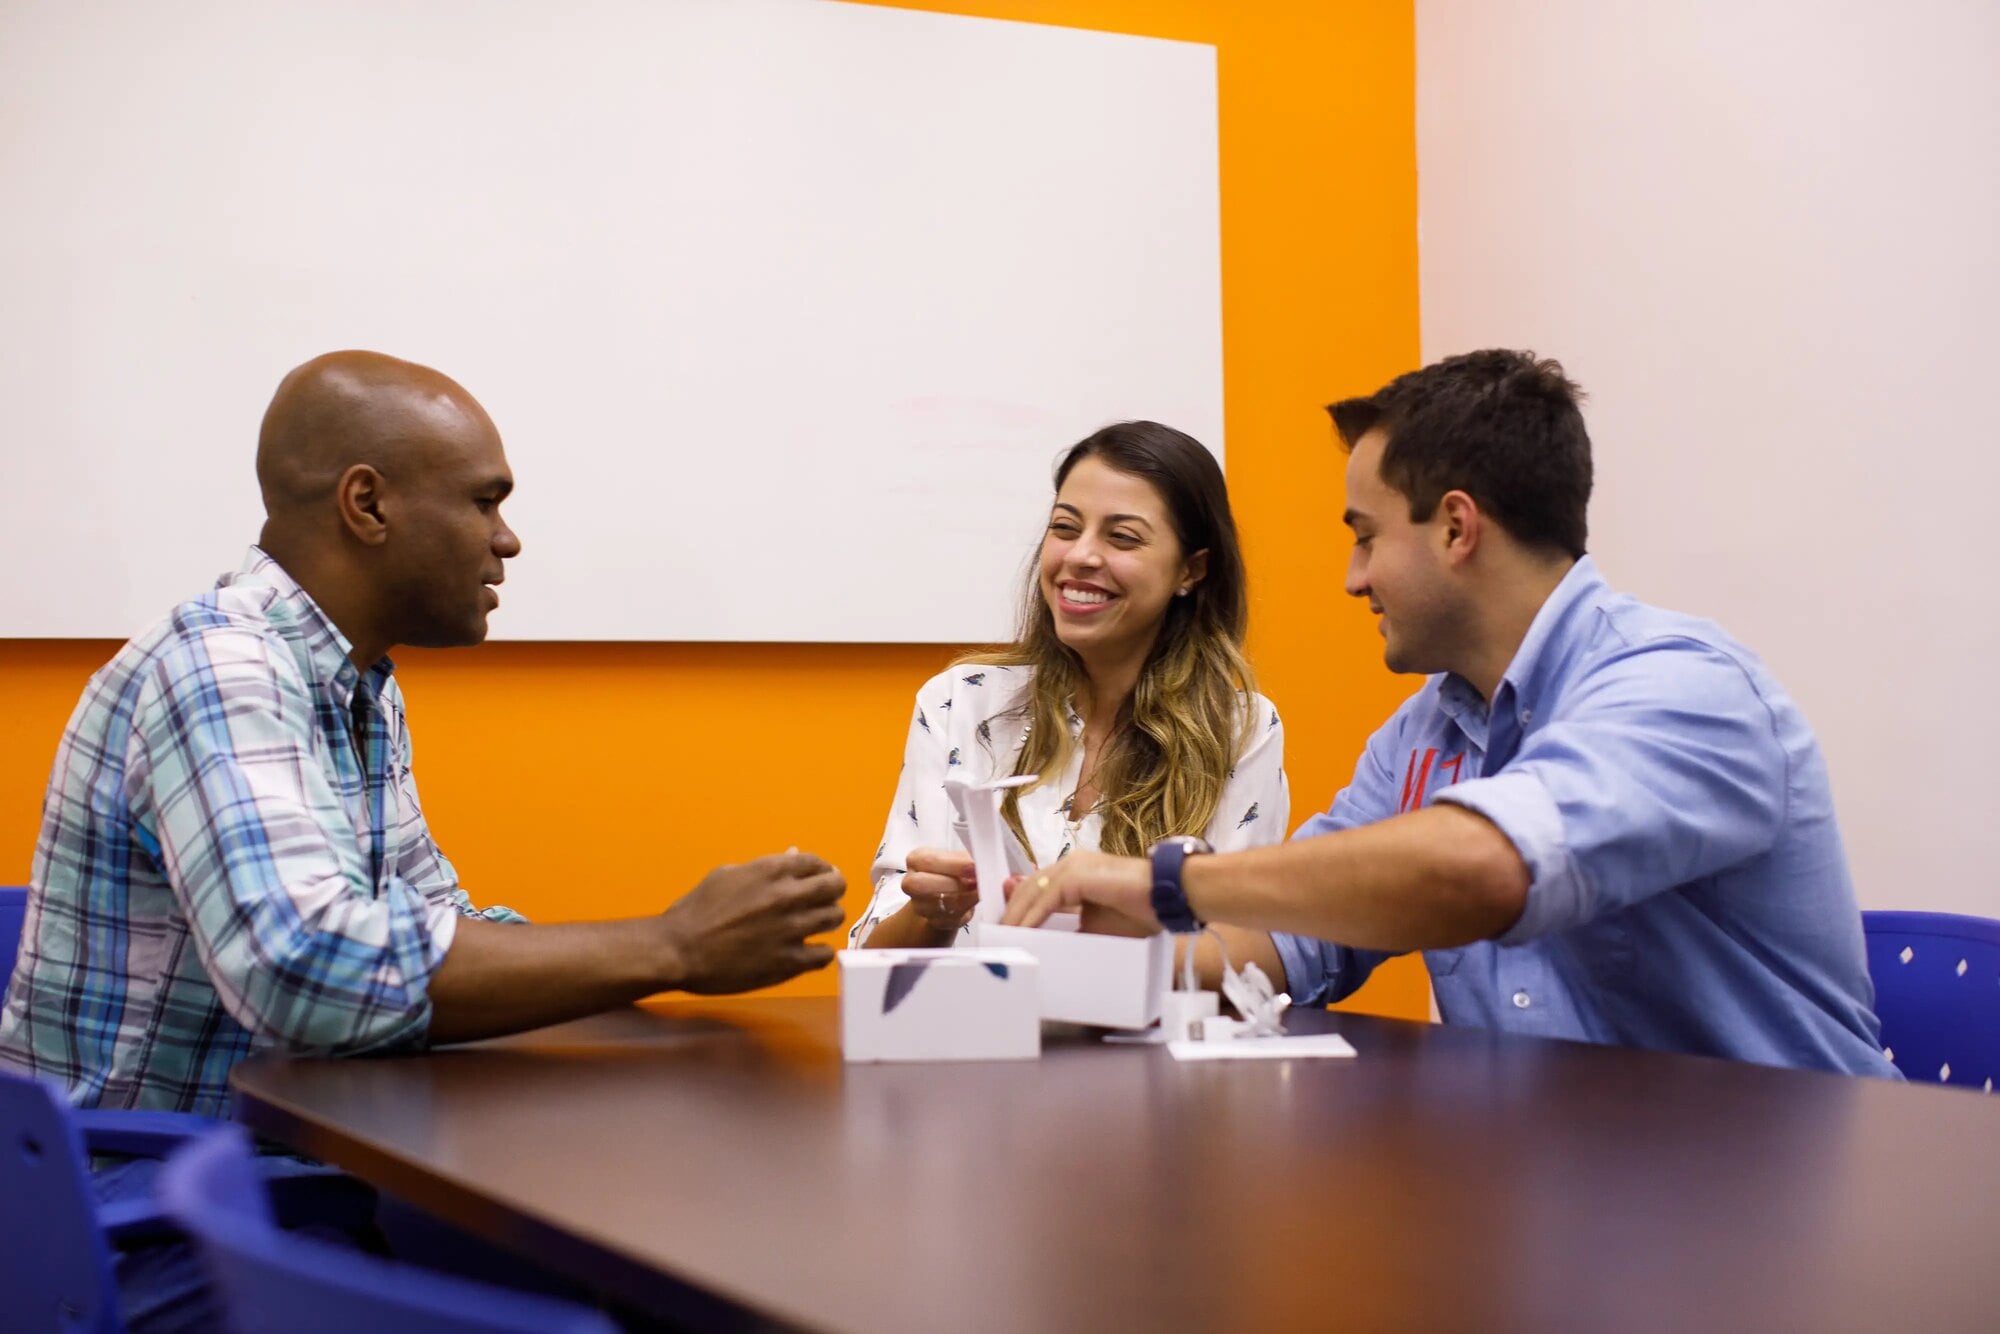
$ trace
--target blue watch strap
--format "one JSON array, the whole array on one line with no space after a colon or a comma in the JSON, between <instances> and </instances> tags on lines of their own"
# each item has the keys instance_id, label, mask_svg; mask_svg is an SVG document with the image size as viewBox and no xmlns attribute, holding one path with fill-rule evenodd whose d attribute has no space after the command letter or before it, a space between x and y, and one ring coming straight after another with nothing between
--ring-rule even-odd
<instances>
[{"instance_id":1,"label":"blue watch strap","mask_svg":"<svg viewBox=\"0 0 2000 1334\"><path fill-rule=\"evenodd\" d=\"M1178 934L1197 932L1202 928L1189 903L1182 881L1184 866L1187 856L1210 851L1206 843L1192 836L1176 836L1157 842L1149 851L1152 873L1151 902L1155 915L1165 929Z\"/></svg>"}]
</instances>

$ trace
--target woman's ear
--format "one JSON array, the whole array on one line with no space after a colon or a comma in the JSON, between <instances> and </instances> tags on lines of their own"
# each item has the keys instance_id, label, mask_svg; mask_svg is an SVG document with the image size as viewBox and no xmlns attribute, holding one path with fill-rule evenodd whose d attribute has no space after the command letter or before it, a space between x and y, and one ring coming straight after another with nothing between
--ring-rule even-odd
<instances>
[{"instance_id":1,"label":"woman's ear","mask_svg":"<svg viewBox=\"0 0 2000 1334\"><path fill-rule=\"evenodd\" d=\"M1184 596L1191 592L1194 586L1202 581L1206 574L1209 554L1208 549L1202 549L1190 555L1184 563L1181 582L1176 591L1176 596Z\"/></svg>"}]
</instances>

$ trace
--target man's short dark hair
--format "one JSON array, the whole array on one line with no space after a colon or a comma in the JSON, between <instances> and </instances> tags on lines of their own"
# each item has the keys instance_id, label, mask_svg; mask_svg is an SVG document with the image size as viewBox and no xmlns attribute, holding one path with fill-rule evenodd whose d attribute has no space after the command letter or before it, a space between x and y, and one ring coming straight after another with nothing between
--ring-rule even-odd
<instances>
[{"instance_id":1,"label":"man's short dark hair","mask_svg":"<svg viewBox=\"0 0 2000 1334\"><path fill-rule=\"evenodd\" d=\"M1520 543L1581 558L1586 549L1586 512L1593 481L1590 444L1579 404L1583 394L1554 359L1538 359L1530 352L1494 349L1461 354L1399 377L1373 394L1333 403L1328 410L1347 450L1373 429L1387 437L1379 469L1384 482L1407 497L1413 522L1428 521L1445 492L1461 489Z\"/></svg>"}]
</instances>

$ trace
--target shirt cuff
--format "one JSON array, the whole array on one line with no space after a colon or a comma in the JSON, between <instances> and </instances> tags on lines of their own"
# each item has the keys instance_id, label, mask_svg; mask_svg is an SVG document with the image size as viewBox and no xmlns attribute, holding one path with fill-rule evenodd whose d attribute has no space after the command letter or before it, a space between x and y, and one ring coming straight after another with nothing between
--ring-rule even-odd
<instances>
[{"instance_id":1,"label":"shirt cuff","mask_svg":"<svg viewBox=\"0 0 2000 1334\"><path fill-rule=\"evenodd\" d=\"M1330 970L1326 964L1327 950L1321 941L1282 932L1271 932L1271 938L1286 974L1281 984L1295 1005L1320 1005L1338 980L1337 969Z\"/></svg>"},{"instance_id":2,"label":"shirt cuff","mask_svg":"<svg viewBox=\"0 0 2000 1334\"><path fill-rule=\"evenodd\" d=\"M1524 909L1517 921L1495 941L1503 946L1524 943L1587 920L1594 895L1567 844L1560 810L1545 786L1531 773L1514 771L1452 785L1434 798L1434 803L1455 804L1484 816L1508 838L1529 869L1530 881Z\"/></svg>"}]
</instances>

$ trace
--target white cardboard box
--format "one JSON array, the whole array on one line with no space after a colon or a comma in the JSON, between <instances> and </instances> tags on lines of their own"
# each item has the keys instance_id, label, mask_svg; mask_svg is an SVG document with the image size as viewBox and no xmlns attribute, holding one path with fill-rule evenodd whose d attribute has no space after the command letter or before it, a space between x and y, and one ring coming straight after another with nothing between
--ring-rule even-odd
<instances>
[{"instance_id":1,"label":"white cardboard box","mask_svg":"<svg viewBox=\"0 0 2000 1334\"><path fill-rule=\"evenodd\" d=\"M1070 930L1012 927L976 922L972 929L972 944L981 948L1003 947L1026 951L1040 961L1041 1018L1050 1020L1123 1029L1143 1029L1158 1020L1171 977L1173 958L1172 936L1163 932L1144 938L1089 934Z\"/></svg>"},{"instance_id":2,"label":"white cardboard box","mask_svg":"<svg viewBox=\"0 0 2000 1334\"><path fill-rule=\"evenodd\" d=\"M1012 1060L1039 1057L1041 1028L1040 965L1035 955L1021 949L960 947L932 949L843 950L838 954L842 1052L848 1062Z\"/></svg>"}]
</instances>

